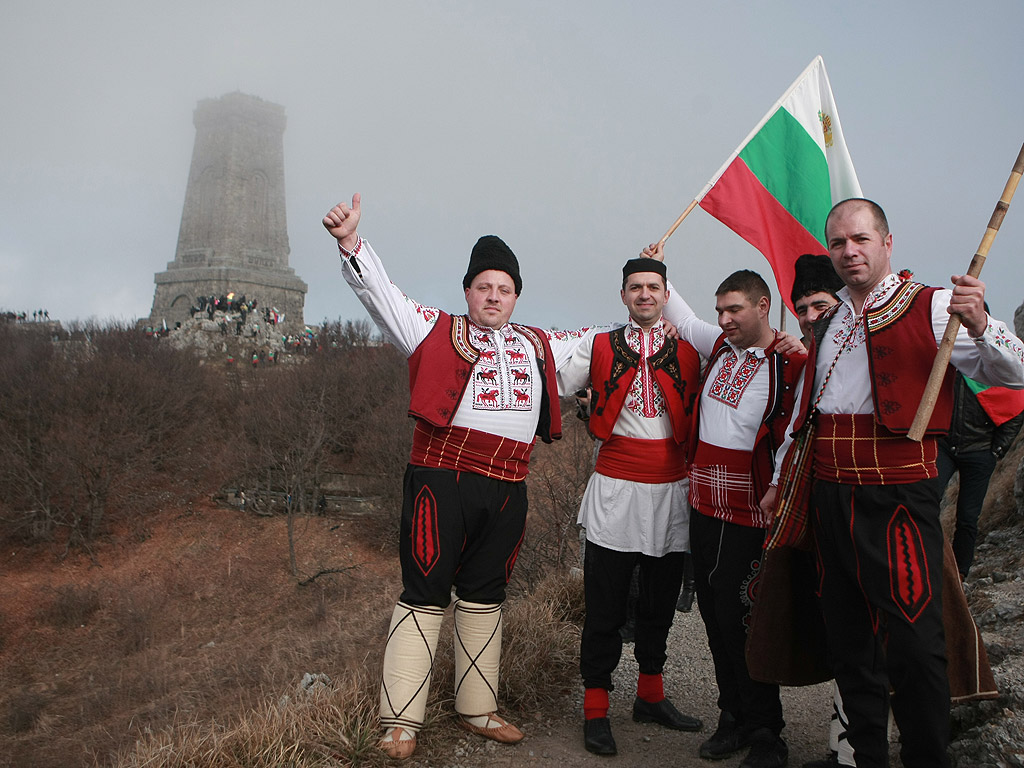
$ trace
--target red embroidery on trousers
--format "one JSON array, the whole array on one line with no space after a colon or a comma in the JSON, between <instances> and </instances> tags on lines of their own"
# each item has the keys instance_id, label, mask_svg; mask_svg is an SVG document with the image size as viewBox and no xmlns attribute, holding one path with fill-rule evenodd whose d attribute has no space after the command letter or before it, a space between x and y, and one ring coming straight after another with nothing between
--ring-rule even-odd
<instances>
[{"instance_id":1,"label":"red embroidery on trousers","mask_svg":"<svg viewBox=\"0 0 1024 768\"><path fill-rule=\"evenodd\" d=\"M506 584L510 581L513 569L521 547L525 533L525 525L523 531L514 549L506 562L505 573L505 578Z\"/></svg>"},{"instance_id":2,"label":"red embroidery on trousers","mask_svg":"<svg viewBox=\"0 0 1024 768\"><path fill-rule=\"evenodd\" d=\"M428 487L423 487L417 495L413 505L412 528L412 551L413 559L424 576L428 575L440 557L437 512L437 505L433 495Z\"/></svg>"},{"instance_id":3,"label":"red embroidery on trousers","mask_svg":"<svg viewBox=\"0 0 1024 768\"><path fill-rule=\"evenodd\" d=\"M894 602L909 622L914 623L931 600L932 594L927 562L920 530L904 506L900 505L890 519L887 530L888 557L891 594Z\"/></svg>"}]
</instances>

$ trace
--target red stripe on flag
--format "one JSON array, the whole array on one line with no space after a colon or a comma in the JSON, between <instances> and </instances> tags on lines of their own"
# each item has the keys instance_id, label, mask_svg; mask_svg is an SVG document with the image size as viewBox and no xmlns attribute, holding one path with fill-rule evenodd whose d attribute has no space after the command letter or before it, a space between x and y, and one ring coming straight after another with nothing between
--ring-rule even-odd
<instances>
[{"instance_id":1,"label":"red stripe on flag","mask_svg":"<svg viewBox=\"0 0 1024 768\"><path fill-rule=\"evenodd\" d=\"M1024 410L1024 390L1012 390L1007 388L993 386L976 393L977 400L996 426L999 426L1015 417Z\"/></svg>"},{"instance_id":2,"label":"red stripe on flag","mask_svg":"<svg viewBox=\"0 0 1024 768\"><path fill-rule=\"evenodd\" d=\"M794 279L794 265L799 256L806 253L817 254L827 253L826 247L810 233L773 197L750 170L742 159L737 158L726 170L708 193L701 199L700 206L739 235L764 255L771 266L783 301L793 311L790 295Z\"/></svg>"}]
</instances>

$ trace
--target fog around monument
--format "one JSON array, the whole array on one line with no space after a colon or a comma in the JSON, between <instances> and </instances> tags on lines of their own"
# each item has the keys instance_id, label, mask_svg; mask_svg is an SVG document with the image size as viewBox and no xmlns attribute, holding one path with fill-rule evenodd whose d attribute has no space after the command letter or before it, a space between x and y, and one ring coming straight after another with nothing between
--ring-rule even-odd
<instances>
[{"instance_id":1,"label":"fog around monument","mask_svg":"<svg viewBox=\"0 0 1024 768\"><path fill-rule=\"evenodd\" d=\"M1017 0L997 0L974 6L944 0L931 4L722 3L365 3L157 3L120 0L84 5L47 1L8 4L0 18L0 138L0 309L30 312L44 307L57 320L146 317L154 298L154 278L175 256L195 131L192 121L197 102L241 90L285 107L285 179L290 265L307 286L305 321L366 316L340 277L335 248L318 223L328 207L357 190L363 194L363 234L374 244L398 284L419 300L457 309L462 303L460 280L473 242L480 234L499 233L520 256L525 286L517 318L561 328L624 317L614 278L622 261L658 239L814 55L823 55L864 192L887 208L894 234L894 267L910 267L922 282L943 283L967 267L1024 138L1023 52L1024 6ZM712 319L714 286L736 268L770 272L762 257L721 224L697 210L667 244L670 277L701 314ZM1007 320L1024 297L1024 198L1017 196L984 269L993 312Z\"/></svg>"}]
</instances>

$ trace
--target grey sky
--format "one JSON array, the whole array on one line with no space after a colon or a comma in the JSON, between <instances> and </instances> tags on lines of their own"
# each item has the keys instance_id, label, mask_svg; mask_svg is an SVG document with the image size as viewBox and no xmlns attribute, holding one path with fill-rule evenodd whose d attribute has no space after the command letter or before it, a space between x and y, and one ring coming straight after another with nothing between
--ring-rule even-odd
<instances>
[{"instance_id":1,"label":"grey sky","mask_svg":"<svg viewBox=\"0 0 1024 768\"><path fill-rule=\"evenodd\" d=\"M155 276L174 256L194 136L192 114L198 101L238 90L285 106L285 162L291 265L308 284L305 321L366 316L341 279L334 244L318 223L329 206L359 190L364 198L361 231L384 259L395 282L414 298L454 310L464 306L460 285L470 249L480 234L499 233L519 256L525 284L516 319L544 326L569 327L624 317L617 290L620 263L660 236L814 55L823 54L863 191L887 209L894 236L894 268L908 267L924 282L944 284L969 264L1024 138L1024 4L1017 0L962 2L587 2L198 2L6 0L0 17L0 309L47 309L56 319L132 319L149 314ZM698 209L667 243L670 277L699 313L713 320L713 290L726 274L741 267L771 274L762 256L718 222ZM1024 297L1024 192L1011 207L984 271L993 312L1007 321Z\"/></svg>"}]
</instances>

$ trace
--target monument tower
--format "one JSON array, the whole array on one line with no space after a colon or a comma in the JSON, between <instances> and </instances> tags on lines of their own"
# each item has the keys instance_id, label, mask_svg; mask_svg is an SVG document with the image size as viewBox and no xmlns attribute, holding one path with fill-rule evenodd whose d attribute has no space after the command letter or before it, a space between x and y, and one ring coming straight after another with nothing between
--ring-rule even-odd
<instances>
[{"instance_id":1,"label":"monument tower","mask_svg":"<svg viewBox=\"0 0 1024 768\"><path fill-rule=\"evenodd\" d=\"M200 101L193 115L196 134L174 261L168 263L166 271L155 274L156 289L149 323L157 326L165 319L169 327L190 317L189 310L198 297L230 294L258 300L257 309L274 308L283 313L288 326L302 325L306 285L288 264L289 248L286 223L283 156L284 108L255 97L238 92Z\"/></svg>"}]
</instances>

